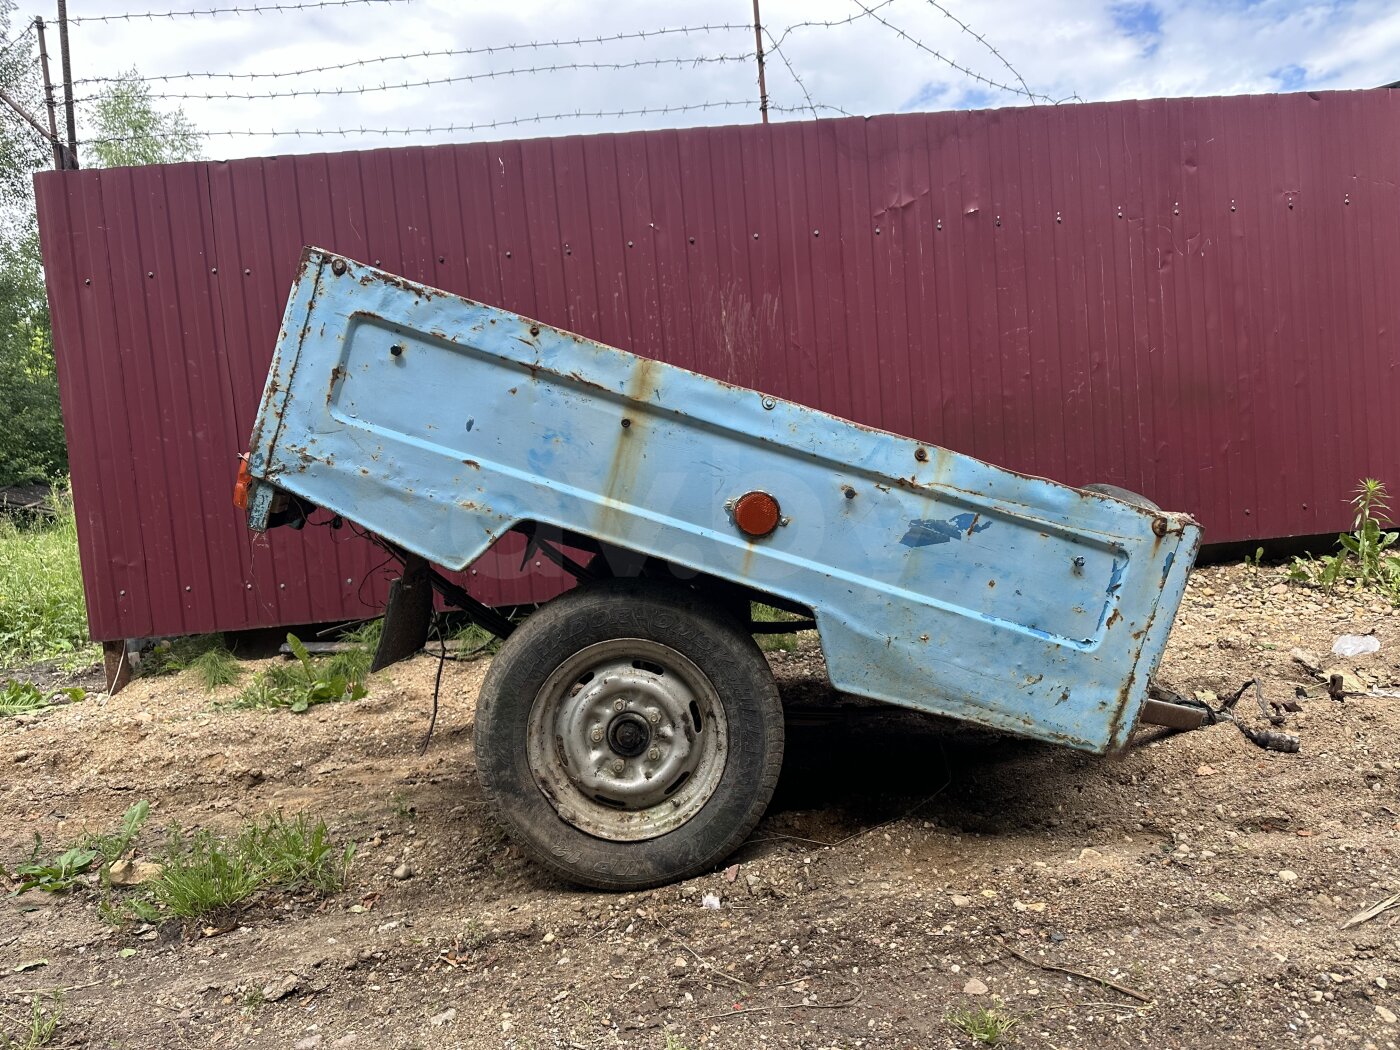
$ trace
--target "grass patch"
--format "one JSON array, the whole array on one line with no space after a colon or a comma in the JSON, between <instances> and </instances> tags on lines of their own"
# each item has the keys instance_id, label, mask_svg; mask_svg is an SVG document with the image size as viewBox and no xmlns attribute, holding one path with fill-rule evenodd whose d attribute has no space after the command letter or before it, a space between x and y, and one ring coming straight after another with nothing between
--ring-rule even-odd
<instances>
[{"instance_id":1,"label":"grass patch","mask_svg":"<svg viewBox=\"0 0 1400 1050\"><path fill-rule=\"evenodd\" d=\"M87 886L98 873L104 890L98 913L113 926L135 921L157 924L172 917L188 920L229 912L261 893L275 890L328 896L345 889L355 855L355 843L335 844L325 824L302 815L288 819L278 812L245 825L236 835L224 838L206 830L187 835L177 827L170 829L164 846L146 856L159 864L159 873L142 885L125 892L111 884L108 874L114 862L133 854L151 806L143 800L128 808L117 831L99 835L87 834L54 856L44 857L43 842L37 834L30 858L6 874L17 894L34 889L57 894Z\"/></svg>"},{"instance_id":2,"label":"grass patch","mask_svg":"<svg viewBox=\"0 0 1400 1050\"><path fill-rule=\"evenodd\" d=\"M758 634L754 637L761 650L767 652L794 649L799 639L797 633L783 633L781 634ZM798 616L762 603L754 602L751 607L751 617L755 622L778 622L803 619Z\"/></svg>"},{"instance_id":3,"label":"grass patch","mask_svg":"<svg viewBox=\"0 0 1400 1050\"><path fill-rule=\"evenodd\" d=\"M368 694L364 684L373 655L369 650L361 648L336 654L328 659L317 660L312 658L301 641L289 633L287 642L295 657L294 661L271 667L258 673L229 706L236 708L284 708L296 713L304 713L315 705L343 700L359 700Z\"/></svg>"},{"instance_id":4,"label":"grass patch","mask_svg":"<svg viewBox=\"0 0 1400 1050\"><path fill-rule=\"evenodd\" d=\"M168 914L187 920L224 912L266 890L311 891L324 896L342 891L347 883L355 852L353 842L337 848L323 822L312 823L304 814L290 820L276 813L261 821L248 824L236 838L226 840L204 830L186 838L176 830L167 846L162 873L150 886L151 900Z\"/></svg>"},{"instance_id":5,"label":"grass patch","mask_svg":"<svg viewBox=\"0 0 1400 1050\"><path fill-rule=\"evenodd\" d=\"M30 1011L28 1019L22 1020L6 1016L6 1020L21 1025L18 1035L6 1034L0 1037L0 1050L37 1050L50 1044L57 1034L62 1023L63 1006L62 994L55 991L46 1006L44 999L36 995L30 1001Z\"/></svg>"},{"instance_id":6,"label":"grass patch","mask_svg":"<svg viewBox=\"0 0 1400 1050\"><path fill-rule=\"evenodd\" d=\"M993 1047L1004 1045L1012 1038L1011 1034L1018 1023L1017 1019L997 1008L979 1007L961 1007L951 1011L945 1016L949 1023L982 1045Z\"/></svg>"},{"instance_id":7,"label":"grass patch","mask_svg":"<svg viewBox=\"0 0 1400 1050\"><path fill-rule=\"evenodd\" d=\"M207 690L234 683L242 675L242 669L237 660L229 650L220 645L208 649L191 661L190 668Z\"/></svg>"},{"instance_id":8,"label":"grass patch","mask_svg":"<svg viewBox=\"0 0 1400 1050\"><path fill-rule=\"evenodd\" d=\"M501 640L475 623L469 622L447 634L447 640L456 644L456 656L460 659L470 656L493 654L500 648ZM428 648L429 653L433 651L433 645L430 641Z\"/></svg>"},{"instance_id":9,"label":"grass patch","mask_svg":"<svg viewBox=\"0 0 1400 1050\"><path fill-rule=\"evenodd\" d=\"M0 518L0 665L12 667L40 660L57 660L70 669L89 666L98 660L98 648L88 641L86 613L78 555L76 525L72 502L66 488L55 489L54 500L58 513L52 521L21 526Z\"/></svg>"},{"instance_id":10,"label":"grass patch","mask_svg":"<svg viewBox=\"0 0 1400 1050\"><path fill-rule=\"evenodd\" d=\"M137 677L166 676L192 669L207 689L230 684L240 676L241 669L236 659L225 645L223 634L208 634L162 640L143 656L136 672Z\"/></svg>"}]
</instances>

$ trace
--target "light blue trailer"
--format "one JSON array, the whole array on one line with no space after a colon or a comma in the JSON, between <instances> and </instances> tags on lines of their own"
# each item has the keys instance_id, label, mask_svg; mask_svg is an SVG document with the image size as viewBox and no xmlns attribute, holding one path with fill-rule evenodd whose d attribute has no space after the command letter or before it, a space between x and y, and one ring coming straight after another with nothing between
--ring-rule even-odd
<instances>
[{"instance_id":1,"label":"light blue trailer","mask_svg":"<svg viewBox=\"0 0 1400 1050\"><path fill-rule=\"evenodd\" d=\"M360 524L406 561L405 579L390 603L389 658L422 645L432 582L506 640L477 702L477 767L505 822L536 857L571 879L609 888L654 884L715 865L745 837L766 806L782 760L782 712L770 671L751 637L751 598L812 618L834 687L849 693L1099 753L1124 745L1148 702L1159 722L1180 714L1145 699L1200 541L1190 516L1160 510L1138 496L1066 487L645 358L316 249L307 249L289 301L242 480L251 528L302 522L316 507ZM581 579L579 586L516 625L474 602L426 564L463 570L513 528Z\"/></svg>"}]
</instances>

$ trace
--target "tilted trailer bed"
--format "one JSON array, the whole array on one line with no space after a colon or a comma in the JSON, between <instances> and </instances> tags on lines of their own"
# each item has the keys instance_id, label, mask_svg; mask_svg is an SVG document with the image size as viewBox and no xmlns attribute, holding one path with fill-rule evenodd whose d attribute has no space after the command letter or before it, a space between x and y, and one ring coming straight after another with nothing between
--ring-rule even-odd
<instances>
[{"instance_id":1,"label":"tilted trailer bed","mask_svg":"<svg viewBox=\"0 0 1400 1050\"><path fill-rule=\"evenodd\" d=\"M1191 714L1146 698L1201 537L1195 521L1117 489L1079 489L1022 474L600 344L501 309L429 288L320 249L306 249L290 299L238 489L252 529L301 524L318 508L362 525L405 563L392 592L378 664L418 650L426 637L434 588L505 640L478 696L475 736L478 773L503 822L538 860L573 880L606 888L645 887L718 864L746 837L767 806L782 764L784 717L772 674L753 638L749 604L756 599L805 618L817 630L832 684L844 692L1098 753L1124 745L1139 719L1168 724ZM514 529L580 581L518 624L479 603L431 566L462 570Z\"/></svg>"}]
</instances>

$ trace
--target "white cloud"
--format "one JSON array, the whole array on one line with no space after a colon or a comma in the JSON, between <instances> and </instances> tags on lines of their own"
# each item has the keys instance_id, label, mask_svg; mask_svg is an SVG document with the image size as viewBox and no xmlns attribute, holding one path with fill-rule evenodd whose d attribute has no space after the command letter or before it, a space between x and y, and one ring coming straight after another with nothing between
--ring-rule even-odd
<instances>
[{"instance_id":1,"label":"white cloud","mask_svg":"<svg viewBox=\"0 0 1400 1050\"><path fill-rule=\"evenodd\" d=\"M754 120L756 109L750 0L592 3L533 0L414 1L288 12L75 25L71 33L75 77L110 76L134 65L146 76L193 71L270 73L414 52L414 59L280 79L184 79L152 84L157 92L207 94L353 88L496 72L499 76L416 88L276 99L191 99L176 101L206 131L241 129L285 132L272 138L210 137L210 156L312 151L409 142L453 141ZM1037 94L1090 100L1369 86L1400 79L1400 11L1378 0L1314 3L1281 0L1160 2L1093 0L949 0L942 5L988 38ZM843 26L798 28L785 37L783 51L815 101L855 113L1015 104L1025 99L977 83L866 15ZM997 57L926 0L861 0L879 16L949 59L995 82L1017 82ZM739 107L599 119L586 117L482 130L394 136L309 137L293 130L470 125L548 114L665 108L707 102L745 102ZM739 24L737 29L469 55L424 57L421 53L724 22ZM844 19L863 12L855 0L763 0L764 22L776 36L796 22ZM92 0L71 6L81 15L251 4L258 0ZM742 55L743 60L617 70L581 69L511 75L504 71L570 63L610 63ZM801 106L804 97L780 57L770 56L767 85L776 106ZM53 15L50 3L30 0L16 16Z\"/></svg>"}]
</instances>

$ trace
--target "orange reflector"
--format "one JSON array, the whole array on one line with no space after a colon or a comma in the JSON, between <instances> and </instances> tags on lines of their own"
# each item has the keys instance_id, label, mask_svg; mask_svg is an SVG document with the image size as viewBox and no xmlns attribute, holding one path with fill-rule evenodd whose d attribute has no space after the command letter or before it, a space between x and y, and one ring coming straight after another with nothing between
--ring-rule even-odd
<instances>
[{"instance_id":1,"label":"orange reflector","mask_svg":"<svg viewBox=\"0 0 1400 1050\"><path fill-rule=\"evenodd\" d=\"M780 522L780 508L775 498L766 492L758 491L751 491L740 497L736 502L733 509L734 522L742 532L754 537L762 537L771 533Z\"/></svg>"},{"instance_id":2,"label":"orange reflector","mask_svg":"<svg viewBox=\"0 0 1400 1050\"><path fill-rule=\"evenodd\" d=\"M233 494L233 503L236 508L246 509L248 502L248 494L252 481L247 458L241 455Z\"/></svg>"}]
</instances>

